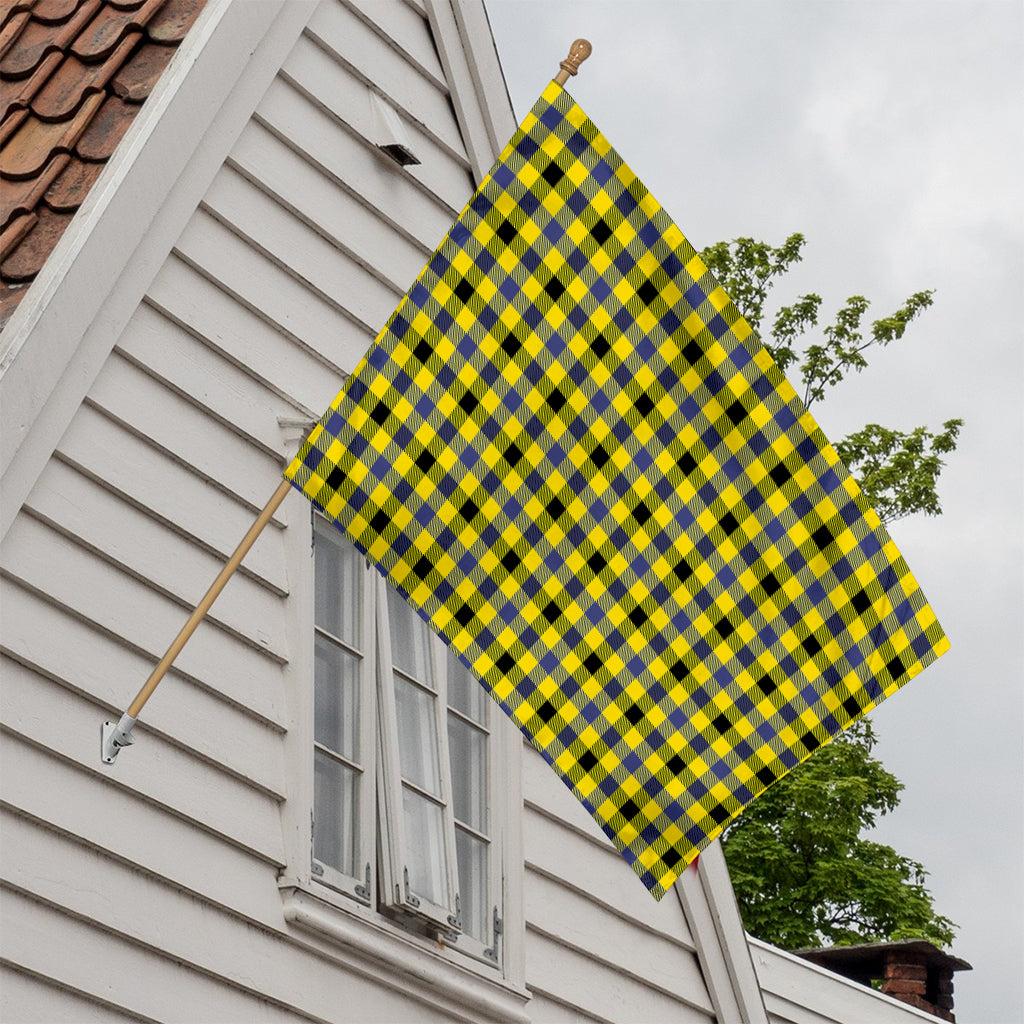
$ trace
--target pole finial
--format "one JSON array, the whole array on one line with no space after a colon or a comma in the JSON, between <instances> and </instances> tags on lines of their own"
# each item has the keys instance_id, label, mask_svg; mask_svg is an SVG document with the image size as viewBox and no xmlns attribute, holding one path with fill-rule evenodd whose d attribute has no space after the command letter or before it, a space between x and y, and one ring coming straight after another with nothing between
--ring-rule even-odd
<instances>
[{"instance_id":1,"label":"pole finial","mask_svg":"<svg viewBox=\"0 0 1024 1024\"><path fill-rule=\"evenodd\" d=\"M580 64L591 55L592 47L588 40L580 38L575 40L572 44L568 56L560 64L561 70L554 80L562 86L567 82L569 76L575 76L578 72Z\"/></svg>"}]
</instances>

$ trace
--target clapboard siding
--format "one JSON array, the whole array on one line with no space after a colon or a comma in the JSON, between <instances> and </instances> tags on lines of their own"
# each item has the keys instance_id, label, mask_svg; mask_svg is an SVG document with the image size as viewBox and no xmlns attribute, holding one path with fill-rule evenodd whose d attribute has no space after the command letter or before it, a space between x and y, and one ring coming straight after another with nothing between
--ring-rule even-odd
<instances>
[{"instance_id":1,"label":"clapboard siding","mask_svg":"<svg viewBox=\"0 0 1024 1024\"><path fill-rule=\"evenodd\" d=\"M447 211L457 210L465 200L464 186L469 172L468 160L461 154L454 154L414 121L395 111L409 138L411 151L422 162L402 168L384 154L377 151L373 117L373 90L353 71L333 58L307 36L298 43L282 72L282 78L311 103L322 110L335 125L344 127L351 136L366 146L376 162L377 174L385 180L402 179L416 187L432 203L442 202Z\"/></svg>"},{"instance_id":2,"label":"clapboard siding","mask_svg":"<svg viewBox=\"0 0 1024 1024\"><path fill-rule=\"evenodd\" d=\"M63 911L79 921L113 929L141 949L158 949L161 955L211 978L238 993L284 1007L290 1007L314 1020L330 1020L336 1017L341 984L361 1004L368 1004L368 981L344 974L336 967L324 962L314 967L308 954L275 930L198 899L184 899L174 887L134 869L96 850L83 847L23 819L9 818L5 833L12 839L10 856L5 856L2 870L6 887ZM360 1020L390 1020L383 1012L390 1001L393 1014L396 1002L381 994L377 1013L360 1014ZM317 968L322 976L296 991L295 977ZM199 1015L191 1019L218 1021L225 1018ZM106 894L117 892L120 898L112 903Z\"/></svg>"},{"instance_id":3,"label":"clapboard siding","mask_svg":"<svg viewBox=\"0 0 1024 1024\"><path fill-rule=\"evenodd\" d=\"M844 1024L850 1022L869 1024L908 1024L915 1019L921 1022L935 1021L933 1016L865 986L841 977L800 959L792 954L751 938L751 952L771 1024Z\"/></svg>"},{"instance_id":4,"label":"clapboard siding","mask_svg":"<svg viewBox=\"0 0 1024 1024\"><path fill-rule=\"evenodd\" d=\"M448 93L448 85L427 23L421 12L417 12L402 3L381 3L377 0L344 0L345 6L352 11L373 30L380 34L399 54L403 59L431 81L441 91Z\"/></svg>"},{"instance_id":5,"label":"clapboard siding","mask_svg":"<svg viewBox=\"0 0 1024 1024\"><path fill-rule=\"evenodd\" d=\"M152 1021L281 1024L311 1018L297 1010L274 1005L256 995L242 991L174 959L158 948L148 948L110 931L103 922L84 921L28 895L5 888L0 891L0 912L5 924L0 936L7 959L57 986L96 1000L114 1000L128 1014ZM112 965L117 965L117 976L112 978Z\"/></svg>"},{"instance_id":6,"label":"clapboard siding","mask_svg":"<svg viewBox=\"0 0 1024 1024\"><path fill-rule=\"evenodd\" d=\"M270 86L253 118L330 176L340 187L349 189L375 210L389 225L433 250L447 231L460 207L450 206L407 174L400 174L395 164L375 151L371 145L344 121L325 110L292 82L279 78Z\"/></svg>"},{"instance_id":7,"label":"clapboard siding","mask_svg":"<svg viewBox=\"0 0 1024 1024\"><path fill-rule=\"evenodd\" d=\"M143 796L182 818L187 819L271 864L283 864L282 843L278 799L184 750L153 736L146 736L147 763L118 775L118 783L136 788ZM5 679L0 698L5 732L5 748L16 737L25 743L39 743L45 738L47 748L68 764L98 769L96 755L99 717L95 703L8 659L0 659Z\"/></svg>"},{"instance_id":8,"label":"clapboard siding","mask_svg":"<svg viewBox=\"0 0 1024 1024\"><path fill-rule=\"evenodd\" d=\"M171 321L148 302L139 306L118 341L116 351L130 363L187 402L191 403L278 463L282 457L281 435L276 412L279 407L274 395L254 381L245 368L224 359L218 352Z\"/></svg>"},{"instance_id":9,"label":"clapboard siding","mask_svg":"<svg viewBox=\"0 0 1024 1024\"><path fill-rule=\"evenodd\" d=\"M21 664L73 692L86 695L96 702L96 715L105 710L111 718L124 701L125 681L144 679L152 669L153 659L114 642L102 631L52 602L6 581L5 590L3 652ZM154 701L147 710L145 730L195 752L212 763L271 794L280 795L284 771L282 731L250 714L240 714L238 706L227 702L220 695L196 686L182 685L177 675L166 685L174 691L173 699ZM232 743L224 743L224 736L232 736Z\"/></svg>"},{"instance_id":10,"label":"clapboard siding","mask_svg":"<svg viewBox=\"0 0 1024 1024\"><path fill-rule=\"evenodd\" d=\"M0 965L0 991L3 995L3 1005L7 1020L21 1024L138 1024L143 1018L125 1013L101 1002L85 999L81 995L56 988L49 980Z\"/></svg>"},{"instance_id":11,"label":"clapboard siding","mask_svg":"<svg viewBox=\"0 0 1024 1024\"><path fill-rule=\"evenodd\" d=\"M680 1000L654 987L646 976L638 976L625 972L617 961L601 960L588 950L571 947L531 928L528 923L526 942L527 983L579 1008L591 1018L616 1022L641 1019L652 1024L706 1024L714 1017L709 1007L705 1009Z\"/></svg>"},{"instance_id":12,"label":"clapboard siding","mask_svg":"<svg viewBox=\"0 0 1024 1024\"><path fill-rule=\"evenodd\" d=\"M147 296L147 303L208 347L244 371L247 377L270 393L287 400L299 415L315 419L337 394L343 371L324 354L312 350L288 336L232 297L214 282L175 255L171 255L162 267ZM283 356L287 359L288 375L282 380L282 342L291 342Z\"/></svg>"},{"instance_id":13,"label":"clapboard siding","mask_svg":"<svg viewBox=\"0 0 1024 1024\"><path fill-rule=\"evenodd\" d=\"M156 662L187 616L187 606L171 600L89 552L27 514L22 514L12 527L0 561L4 574L137 650L150 652ZM280 726L284 725L278 659L239 640L214 622L197 631L175 665L177 672L269 723Z\"/></svg>"},{"instance_id":14,"label":"clapboard siding","mask_svg":"<svg viewBox=\"0 0 1024 1024\"><path fill-rule=\"evenodd\" d=\"M97 483L58 460L50 460L25 506L35 517L81 547L96 553L125 573L145 581L165 595L186 603L196 603L218 571L223 560L200 550L183 537L158 522L138 515L137 511ZM279 632L282 619L282 596L250 576L238 576L219 600L211 619L252 644L286 659L286 644Z\"/></svg>"},{"instance_id":15,"label":"clapboard siding","mask_svg":"<svg viewBox=\"0 0 1024 1024\"><path fill-rule=\"evenodd\" d=\"M692 949L670 939L649 926L646 921L626 918L575 891L567 892L560 879L528 870L526 877L525 895L529 916L528 926L531 931L568 948L586 953L589 958L603 962L608 970L625 974L682 1002L699 1004L701 1009L710 1014L711 1003L698 997L703 990L703 982Z\"/></svg>"},{"instance_id":16,"label":"clapboard siding","mask_svg":"<svg viewBox=\"0 0 1024 1024\"><path fill-rule=\"evenodd\" d=\"M11 773L5 782L3 806L7 815L20 817L51 830L86 849L95 850L166 883L189 897L199 898L213 906L244 912L248 919L272 928L281 922L281 902L275 887L267 886L267 864L194 822L172 814L131 786L116 784L89 765L69 764L48 751L6 735L0 755L0 762Z\"/></svg>"},{"instance_id":17,"label":"clapboard siding","mask_svg":"<svg viewBox=\"0 0 1024 1024\"><path fill-rule=\"evenodd\" d=\"M175 246L178 254L229 294L273 325L311 349L328 353L342 366L355 366L377 332L372 327L349 316L340 302L328 298L292 274L290 269L275 263L202 209L191 220ZM286 363L282 362L280 376L284 378Z\"/></svg>"},{"instance_id":18,"label":"clapboard siding","mask_svg":"<svg viewBox=\"0 0 1024 1024\"><path fill-rule=\"evenodd\" d=\"M549 876L564 878L566 883L625 919L638 922L670 939L692 954L694 950L694 941L674 894L669 894L660 901L653 899L583 807L559 780L537 752L524 745L523 760L524 800L526 804L524 837L526 862L529 867ZM566 869L572 864L571 875Z\"/></svg>"},{"instance_id":19,"label":"clapboard siding","mask_svg":"<svg viewBox=\"0 0 1024 1024\"><path fill-rule=\"evenodd\" d=\"M209 490L219 484L203 477L89 404L84 404L77 412L54 457L68 463L140 511L225 561L260 507L235 495L219 494L222 500L210 501ZM247 557L241 571L267 581L279 593L287 592L287 576L283 548L272 541L279 528L273 522Z\"/></svg>"},{"instance_id":20,"label":"clapboard siding","mask_svg":"<svg viewBox=\"0 0 1024 1024\"><path fill-rule=\"evenodd\" d=\"M385 97L397 108L454 155L466 158L466 150L446 89L441 88L407 61L397 50L388 45L386 35L372 28L339 2L321 3L307 26L306 34L336 60Z\"/></svg>"},{"instance_id":21,"label":"clapboard siding","mask_svg":"<svg viewBox=\"0 0 1024 1024\"><path fill-rule=\"evenodd\" d=\"M205 208L217 219L261 254L281 267L289 269L293 276L322 296L337 294L345 297L341 307L348 316L371 332L374 325L386 321L402 294L398 286L384 281L355 259L352 254L295 216L230 168L223 168L204 201Z\"/></svg>"}]
</instances>

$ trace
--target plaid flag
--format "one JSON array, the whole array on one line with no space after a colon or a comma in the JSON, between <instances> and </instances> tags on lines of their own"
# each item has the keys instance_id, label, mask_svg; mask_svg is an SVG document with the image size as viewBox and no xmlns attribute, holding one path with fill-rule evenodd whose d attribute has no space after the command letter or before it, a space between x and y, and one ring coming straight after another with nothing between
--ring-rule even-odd
<instances>
[{"instance_id":1,"label":"plaid flag","mask_svg":"<svg viewBox=\"0 0 1024 1024\"><path fill-rule=\"evenodd\" d=\"M285 475L337 524L457 653L584 804L657 899L705 845L759 793L920 671L949 644L893 542L801 401L684 236L571 97L553 82L542 95Z\"/></svg>"}]
</instances>

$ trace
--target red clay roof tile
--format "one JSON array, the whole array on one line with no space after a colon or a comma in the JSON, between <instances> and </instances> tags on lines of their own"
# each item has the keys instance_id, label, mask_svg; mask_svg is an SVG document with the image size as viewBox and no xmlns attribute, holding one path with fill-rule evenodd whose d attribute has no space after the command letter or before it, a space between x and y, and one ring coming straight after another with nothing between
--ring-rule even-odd
<instances>
[{"instance_id":1,"label":"red clay roof tile","mask_svg":"<svg viewBox=\"0 0 1024 1024\"><path fill-rule=\"evenodd\" d=\"M80 0L36 0L32 8L32 15L34 20L53 24L66 21L75 11L79 5Z\"/></svg>"},{"instance_id":2,"label":"red clay roof tile","mask_svg":"<svg viewBox=\"0 0 1024 1024\"><path fill-rule=\"evenodd\" d=\"M13 252L0 266L0 274L9 281L16 282L29 280L37 274L54 248L75 214L52 211L41 205L35 214L37 221Z\"/></svg>"},{"instance_id":3,"label":"red clay roof tile","mask_svg":"<svg viewBox=\"0 0 1024 1024\"><path fill-rule=\"evenodd\" d=\"M33 6L36 0L0 0L0 23L2 23L15 14L30 10Z\"/></svg>"},{"instance_id":4,"label":"red clay roof tile","mask_svg":"<svg viewBox=\"0 0 1024 1024\"><path fill-rule=\"evenodd\" d=\"M56 150L69 150L86 129L97 110L104 102L105 97L102 92L89 96L74 118L69 121L54 123L44 122L34 116L29 116L8 141L0 155L0 175L6 178L19 179L36 175L46 166L52 153Z\"/></svg>"},{"instance_id":5,"label":"red clay roof tile","mask_svg":"<svg viewBox=\"0 0 1024 1024\"><path fill-rule=\"evenodd\" d=\"M137 10L122 11L109 4L105 4L81 33L75 39L71 46L71 52L87 61L104 59L111 53L129 31L143 27L165 0L148 0L145 4Z\"/></svg>"},{"instance_id":6,"label":"red clay roof tile","mask_svg":"<svg viewBox=\"0 0 1024 1024\"><path fill-rule=\"evenodd\" d=\"M114 78L111 84L112 91L127 102L141 103L150 93L176 51L172 47L147 42L133 53L131 57Z\"/></svg>"},{"instance_id":7,"label":"red clay roof tile","mask_svg":"<svg viewBox=\"0 0 1024 1024\"><path fill-rule=\"evenodd\" d=\"M38 218L34 212L20 214L0 235L0 260L4 259L17 248L20 243L36 224Z\"/></svg>"},{"instance_id":8,"label":"red clay roof tile","mask_svg":"<svg viewBox=\"0 0 1024 1024\"><path fill-rule=\"evenodd\" d=\"M29 115L27 107L22 109L13 111L0 125L0 147L5 147L7 141L17 130Z\"/></svg>"},{"instance_id":9,"label":"red clay roof tile","mask_svg":"<svg viewBox=\"0 0 1024 1024\"><path fill-rule=\"evenodd\" d=\"M85 0L67 22L54 26L31 19L17 39L16 43L0 62L0 76L7 79L24 77L32 73L46 54L55 50L62 50L73 40L101 6L101 0Z\"/></svg>"},{"instance_id":10,"label":"red clay roof tile","mask_svg":"<svg viewBox=\"0 0 1024 1024\"><path fill-rule=\"evenodd\" d=\"M180 42L203 9L206 0L168 0L148 25L147 33L153 41L167 44Z\"/></svg>"},{"instance_id":11,"label":"red clay roof tile","mask_svg":"<svg viewBox=\"0 0 1024 1024\"><path fill-rule=\"evenodd\" d=\"M13 45L30 19L29 11L22 11L9 18L5 15L0 32L0 58L2 58Z\"/></svg>"},{"instance_id":12,"label":"red clay roof tile","mask_svg":"<svg viewBox=\"0 0 1024 1024\"><path fill-rule=\"evenodd\" d=\"M2 327L103 170L107 160L206 0L0 0L0 240L4 249L0 264L0 323Z\"/></svg>"},{"instance_id":13,"label":"red clay roof tile","mask_svg":"<svg viewBox=\"0 0 1024 1024\"><path fill-rule=\"evenodd\" d=\"M69 54L31 104L32 111L43 120L54 121L64 120L72 116L88 93L101 90L118 70L142 36L141 30L128 33L103 63L85 64L74 54Z\"/></svg>"},{"instance_id":14,"label":"red clay roof tile","mask_svg":"<svg viewBox=\"0 0 1024 1024\"><path fill-rule=\"evenodd\" d=\"M0 121L4 120L10 112L18 108L26 108L31 100L48 79L63 59L63 54L59 51L53 51L45 57L32 75L17 82L12 82L4 91L4 97L0 105Z\"/></svg>"},{"instance_id":15,"label":"red clay roof tile","mask_svg":"<svg viewBox=\"0 0 1024 1024\"><path fill-rule=\"evenodd\" d=\"M69 154L55 154L39 177L16 181L6 182L0 194L0 228L6 228L14 219L16 215L33 211L40 200L72 159Z\"/></svg>"},{"instance_id":16,"label":"red clay roof tile","mask_svg":"<svg viewBox=\"0 0 1024 1024\"><path fill-rule=\"evenodd\" d=\"M52 209L60 211L73 211L79 207L106 165L102 163L87 163L75 156L69 158L69 163L46 191L43 197L45 203Z\"/></svg>"},{"instance_id":17,"label":"red clay roof tile","mask_svg":"<svg viewBox=\"0 0 1024 1024\"><path fill-rule=\"evenodd\" d=\"M139 107L126 103L117 96L109 96L105 100L101 109L92 119L86 130L77 142L76 152L84 161L107 161L133 120Z\"/></svg>"}]
</instances>

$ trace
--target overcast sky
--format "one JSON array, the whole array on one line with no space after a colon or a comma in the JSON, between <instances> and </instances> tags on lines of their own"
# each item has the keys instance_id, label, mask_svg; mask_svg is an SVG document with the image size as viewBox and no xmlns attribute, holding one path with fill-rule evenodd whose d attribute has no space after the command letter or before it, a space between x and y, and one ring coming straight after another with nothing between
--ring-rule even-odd
<instances>
[{"instance_id":1,"label":"overcast sky","mask_svg":"<svg viewBox=\"0 0 1024 1024\"><path fill-rule=\"evenodd\" d=\"M812 289L823 295L829 312L851 293L871 298L873 319L893 311L911 291L936 288L936 304L895 344L813 409L832 440L870 421L904 429L962 416L967 424L941 481L944 516L899 521L890 530L951 640L953 650L872 714L884 763L907 785L900 808L883 822L877 837L927 866L937 909L960 925L953 951L975 966L956 978L956 1015L963 1024L1011 1024L1024 1018L1022 921L1024 917L1024 558L1022 552L1024 437L1021 307L1024 296L1022 169L1024 165L1024 5L1017 0L641 0L610 2L551 0L486 0L516 115L527 113L577 35L591 39L595 52L568 89L697 247L744 234L777 243L796 230L807 236L804 263L782 288L784 299Z\"/></svg>"}]
</instances>

